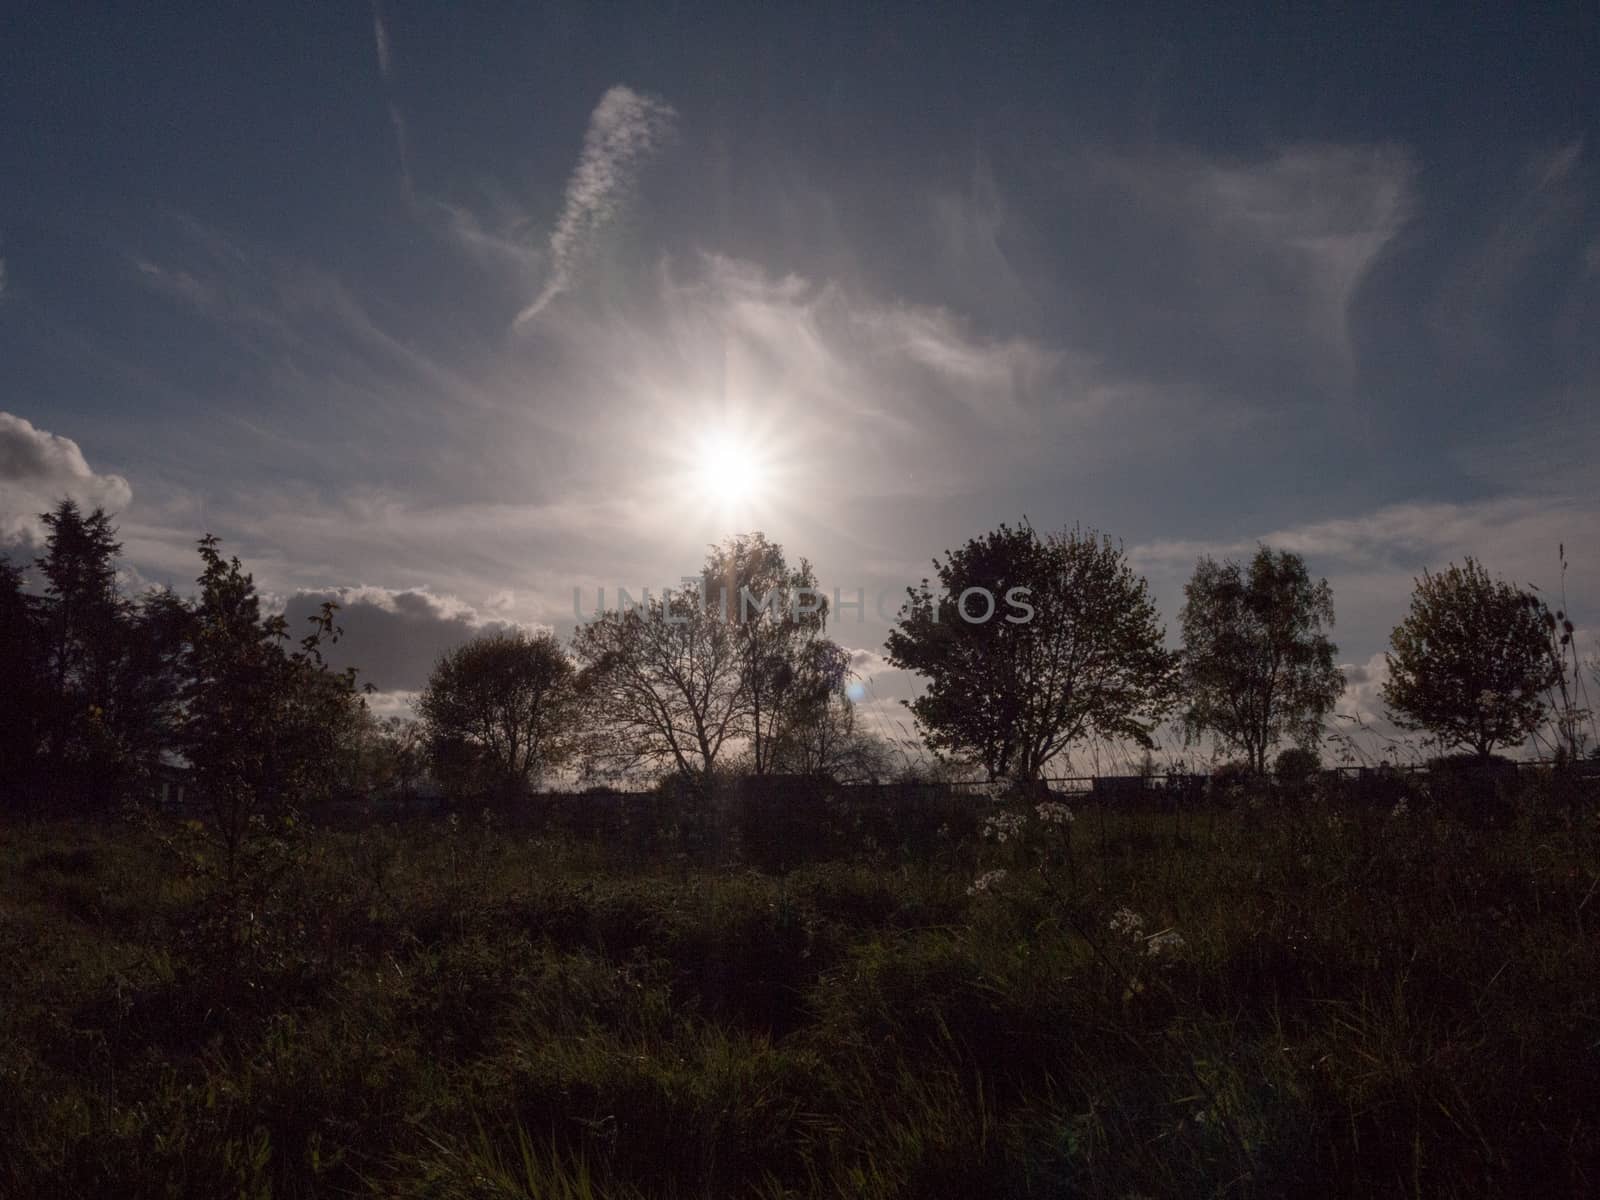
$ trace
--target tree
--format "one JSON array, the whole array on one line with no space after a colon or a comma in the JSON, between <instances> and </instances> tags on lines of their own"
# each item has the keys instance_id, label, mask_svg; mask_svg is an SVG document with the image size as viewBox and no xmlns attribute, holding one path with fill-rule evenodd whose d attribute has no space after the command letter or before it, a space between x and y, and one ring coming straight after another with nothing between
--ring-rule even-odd
<instances>
[{"instance_id":1,"label":"tree","mask_svg":"<svg viewBox=\"0 0 1600 1200\"><path fill-rule=\"evenodd\" d=\"M0 796L8 807L24 807L33 795L43 731L40 716L47 693L39 632L40 621L35 600L24 591L22 569L0 556L0 678L6 682L0 689Z\"/></svg>"},{"instance_id":2,"label":"tree","mask_svg":"<svg viewBox=\"0 0 1600 1200\"><path fill-rule=\"evenodd\" d=\"M1180 617L1184 638L1185 728L1191 737L1210 732L1225 746L1244 753L1254 773L1264 775L1269 754L1285 738L1302 748L1313 749L1320 739L1322 723L1344 689L1344 677L1335 664L1337 648L1323 631L1334 623L1331 587L1324 578L1313 585L1301 556L1260 546L1247 570L1236 562L1202 558L1185 590L1186 601Z\"/></svg>"},{"instance_id":3,"label":"tree","mask_svg":"<svg viewBox=\"0 0 1600 1200\"><path fill-rule=\"evenodd\" d=\"M165 753L173 744L183 717L183 697L186 684L186 653L193 633L194 612L190 604L168 589L151 589L127 609L116 656L97 701L99 729L103 732L110 787L126 795L145 791Z\"/></svg>"},{"instance_id":4,"label":"tree","mask_svg":"<svg viewBox=\"0 0 1600 1200\"><path fill-rule=\"evenodd\" d=\"M805 720L795 722L781 732L773 747L772 768L779 773L824 777L843 783L868 782L892 777L895 773L894 750L884 740L860 728L856 705L845 695L831 693Z\"/></svg>"},{"instance_id":5,"label":"tree","mask_svg":"<svg viewBox=\"0 0 1600 1200\"><path fill-rule=\"evenodd\" d=\"M425 728L420 721L393 715L379 721L376 728L377 750L374 778L376 786L393 788L397 798L403 805L409 803L416 783L424 774L427 764Z\"/></svg>"},{"instance_id":6,"label":"tree","mask_svg":"<svg viewBox=\"0 0 1600 1200\"><path fill-rule=\"evenodd\" d=\"M506 798L523 795L540 774L563 764L572 751L572 735L575 717L574 666L557 640L549 632L532 635L519 631L476 638L439 658L417 705L428 743L442 764L456 765L465 751L488 771L487 785Z\"/></svg>"},{"instance_id":7,"label":"tree","mask_svg":"<svg viewBox=\"0 0 1600 1200\"><path fill-rule=\"evenodd\" d=\"M73 501L65 500L41 517L48 531L45 554L35 562L45 585L43 596L33 603L34 656L44 685L36 700L51 784L62 800L103 805L141 790L172 737L182 688L182 662L191 614L187 604L166 590L152 590L136 601L124 596L118 579L116 531L102 509L85 516Z\"/></svg>"},{"instance_id":8,"label":"tree","mask_svg":"<svg viewBox=\"0 0 1600 1200\"><path fill-rule=\"evenodd\" d=\"M827 616L827 602L816 595L817 581L810 563L802 559L796 568L788 565L782 547L759 532L728 538L709 553L701 574L702 602L734 628L745 709L740 718L740 733L749 741L751 770L759 776L774 769L774 752L786 729L813 718L831 694L841 693L848 670L848 655L823 637Z\"/></svg>"},{"instance_id":9,"label":"tree","mask_svg":"<svg viewBox=\"0 0 1600 1200\"><path fill-rule=\"evenodd\" d=\"M576 630L572 648L581 667L579 681L591 734L586 755L591 767L616 773L641 767L672 770L704 788L709 787L719 755L739 734L747 706L743 646L736 627L692 594L680 593L605 612Z\"/></svg>"},{"instance_id":10,"label":"tree","mask_svg":"<svg viewBox=\"0 0 1600 1200\"><path fill-rule=\"evenodd\" d=\"M911 590L886 645L892 664L922 674L927 684L924 695L908 703L931 748L979 762L992 778L1039 779L1048 763L1078 740L1091 735L1149 746L1149 731L1173 702L1177 657L1167 650L1146 582L1131 571L1119 543L1080 528L1042 538L1027 524L1015 529L1005 525L933 563L941 585L937 594L926 581Z\"/></svg>"},{"instance_id":11,"label":"tree","mask_svg":"<svg viewBox=\"0 0 1600 1200\"><path fill-rule=\"evenodd\" d=\"M291 638L282 614L263 618L253 578L244 572L238 559L223 560L216 537L207 534L199 543L204 568L185 665L187 675L179 745L191 769L195 791L207 806L223 853L223 878L231 904L237 898L242 856L253 830L284 824L298 805L322 796L334 778L338 751L361 707L352 669L335 673L323 663L321 646L338 638L331 601L312 620L313 628L292 651L285 645Z\"/></svg>"},{"instance_id":12,"label":"tree","mask_svg":"<svg viewBox=\"0 0 1600 1200\"><path fill-rule=\"evenodd\" d=\"M46 553L35 562L45 581L46 661L57 694L67 696L75 691L92 694L99 670L109 656L110 631L124 614L125 602L118 587L116 560L122 549L108 515L100 508L85 517L75 502L68 498L40 517L47 529Z\"/></svg>"},{"instance_id":13,"label":"tree","mask_svg":"<svg viewBox=\"0 0 1600 1200\"><path fill-rule=\"evenodd\" d=\"M1403 729L1433 732L1445 747L1468 746L1486 763L1496 745L1519 745L1539 725L1544 705L1540 694L1556 680L1545 627L1537 609L1515 587L1494 580L1469 555L1461 568L1452 564L1439 576L1425 572L1415 587L1408 616L1391 634L1391 649L1386 655L1389 677L1381 691L1392 720Z\"/></svg>"},{"instance_id":14,"label":"tree","mask_svg":"<svg viewBox=\"0 0 1600 1200\"><path fill-rule=\"evenodd\" d=\"M45 732L46 773L59 803L106 800L108 777L115 774L103 703L109 690L118 657L126 645L131 608L118 587L116 560L121 550L108 515L99 508L86 517L75 502L67 498L41 517L47 531L45 554L34 561L45 584L40 609L41 652L46 686L41 717Z\"/></svg>"}]
</instances>

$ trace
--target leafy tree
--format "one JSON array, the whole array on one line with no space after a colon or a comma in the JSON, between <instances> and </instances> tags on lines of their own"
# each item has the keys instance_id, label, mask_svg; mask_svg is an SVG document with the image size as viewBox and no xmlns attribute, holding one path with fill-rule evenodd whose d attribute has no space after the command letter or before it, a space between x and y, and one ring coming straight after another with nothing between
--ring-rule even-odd
<instances>
[{"instance_id":1,"label":"leafy tree","mask_svg":"<svg viewBox=\"0 0 1600 1200\"><path fill-rule=\"evenodd\" d=\"M125 613L125 602L118 587L116 560L122 549L108 515L99 508L86 517L73 500L67 499L41 518L47 529L46 553L35 562L45 581L46 662L57 693L63 696L75 691L93 694L97 674L109 657L109 632Z\"/></svg>"},{"instance_id":2,"label":"leafy tree","mask_svg":"<svg viewBox=\"0 0 1600 1200\"><path fill-rule=\"evenodd\" d=\"M425 774L428 764L426 730L420 721L394 715L378 721L376 728L377 751L374 772L375 787L393 788L401 803L408 802L419 779Z\"/></svg>"},{"instance_id":3,"label":"leafy tree","mask_svg":"<svg viewBox=\"0 0 1600 1200\"><path fill-rule=\"evenodd\" d=\"M41 653L46 684L41 717L44 724L47 774L58 803L103 800L109 776L115 773L104 705L120 655L127 645L131 608L118 587L116 560L121 550L108 514L98 508L86 517L75 502L67 498L41 517L47 531L45 554L35 561L45 585L40 610Z\"/></svg>"},{"instance_id":4,"label":"leafy tree","mask_svg":"<svg viewBox=\"0 0 1600 1200\"><path fill-rule=\"evenodd\" d=\"M1391 634L1391 650L1385 655L1390 675L1381 692L1392 719L1399 727L1433 733L1445 747L1468 746L1486 763L1496 745L1519 745L1538 726L1544 707L1541 693L1556 681L1546 628L1536 607L1513 587L1494 580L1469 556L1461 568L1452 564L1441 575L1426 573L1416 584L1408 616Z\"/></svg>"},{"instance_id":5,"label":"leafy tree","mask_svg":"<svg viewBox=\"0 0 1600 1200\"><path fill-rule=\"evenodd\" d=\"M576 629L573 642L590 733L586 755L590 768L612 772L646 768L671 770L702 788L710 787L720 754L739 736L747 707L743 644L736 627L693 594L677 593L624 609L610 610Z\"/></svg>"},{"instance_id":6,"label":"leafy tree","mask_svg":"<svg viewBox=\"0 0 1600 1200\"><path fill-rule=\"evenodd\" d=\"M244 572L238 559L224 560L215 537L207 534L199 543L204 568L185 665L187 674L179 744L192 772L194 789L208 807L223 856L223 879L230 902L237 901L244 856L254 833L290 826L297 806L322 796L334 778L339 747L362 705L355 688L354 669L334 673L323 661L321 647L340 636L332 617L337 607L329 601L312 621L313 629L292 648L284 616L263 617L252 576Z\"/></svg>"},{"instance_id":7,"label":"leafy tree","mask_svg":"<svg viewBox=\"0 0 1600 1200\"><path fill-rule=\"evenodd\" d=\"M336 776L339 788L349 796L368 799L379 796L405 801L411 798L416 783L428 768L427 746L421 721L397 715L380 718L364 705L345 733L339 752Z\"/></svg>"},{"instance_id":8,"label":"leafy tree","mask_svg":"<svg viewBox=\"0 0 1600 1200\"><path fill-rule=\"evenodd\" d=\"M908 703L932 749L979 762L992 778L1038 779L1048 764L1074 742L1090 735L1150 745L1149 731L1173 702L1177 658L1168 650L1146 582L1131 571L1120 544L1081 528L1042 538L1027 524L1015 529L1005 525L934 562L941 589L935 593L927 580L912 590L886 645L893 665L921 673L927 684L924 695ZM973 593L961 607L968 589L985 589L993 602L992 613L984 597Z\"/></svg>"},{"instance_id":9,"label":"leafy tree","mask_svg":"<svg viewBox=\"0 0 1600 1200\"><path fill-rule=\"evenodd\" d=\"M168 589L153 589L127 608L116 650L97 702L97 724L103 735L109 785L123 795L144 792L164 754L173 744L183 717L183 696L187 681L186 655L193 633L194 611L188 603Z\"/></svg>"},{"instance_id":10,"label":"leafy tree","mask_svg":"<svg viewBox=\"0 0 1600 1200\"><path fill-rule=\"evenodd\" d=\"M22 570L5 558L0 558L0 678L6 682L0 688L0 800L10 807L22 808L31 801L35 784L43 731L40 716L47 695L36 602L24 591Z\"/></svg>"},{"instance_id":11,"label":"leafy tree","mask_svg":"<svg viewBox=\"0 0 1600 1200\"><path fill-rule=\"evenodd\" d=\"M575 717L574 666L553 634L515 632L479 637L440 657L417 705L426 740L447 775L466 761L489 775L483 782L502 797L522 796L542 772L562 765L571 753Z\"/></svg>"},{"instance_id":12,"label":"leafy tree","mask_svg":"<svg viewBox=\"0 0 1600 1200\"><path fill-rule=\"evenodd\" d=\"M827 616L827 602L814 594L818 583L810 563L802 559L797 567L789 567L782 547L758 532L729 538L711 551L701 573L703 603L730 623L734 629L745 708L740 720L740 732L749 742L750 767L758 776L773 770L775 750L788 729L815 718L830 696L841 692L848 670L848 655L823 637Z\"/></svg>"},{"instance_id":13,"label":"leafy tree","mask_svg":"<svg viewBox=\"0 0 1600 1200\"><path fill-rule=\"evenodd\" d=\"M845 695L830 693L822 703L803 720L786 727L775 742L772 757L773 769L780 773L827 777L845 784L891 778L895 773L894 751L886 741L860 728L857 706Z\"/></svg>"},{"instance_id":14,"label":"leafy tree","mask_svg":"<svg viewBox=\"0 0 1600 1200\"><path fill-rule=\"evenodd\" d=\"M34 700L43 732L49 779L60 801L103 803L140 791L172 736L182 688L182 662L190 618L188 606L170 592L155 589L136 601L126 597L119 586L117 560L121 548L108 516L99 508L87 516L69 499L41 517L47 527L46 553L35 562L46 587L32 607L33 653L44 685Z\"/></svg>"},{"instance_id":15,"label":"leafy tree","mask_svg":"<svg viewBox=\"0 0 1600 1200\"><path fill-rule=\"evenodd\" d=\"M1185 728L1192 737L1210 731L1225 746L1243 752L1255 774L1264 774L1269 753L1285 738L1308 750L1320 740L1322 723L1342 692L1345 679L1335 664L1337 649L1324 632L1334 621L1331 589L1325 579L1313 584L1300 555L1261 546L1247 568L1236 562L1202 558L1185 590L1186 601L1181 616L1184 642Z\"/></svg>"}]
</instances>

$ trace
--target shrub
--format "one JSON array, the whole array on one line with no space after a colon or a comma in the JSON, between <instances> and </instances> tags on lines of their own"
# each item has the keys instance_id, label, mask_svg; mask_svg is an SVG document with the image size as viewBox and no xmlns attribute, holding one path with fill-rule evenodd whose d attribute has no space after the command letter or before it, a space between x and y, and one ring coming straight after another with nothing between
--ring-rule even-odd
<instances>
[{"instance_id":1,"label":"shrub","mask_svg":"<svg viewBox=\"0 0 1600 1200\"><path fill-rule=\"evenodd\" d=\"M1278 782L1293 786L1304 785L1321 767L1320 757L1315 751L1299 747L1290 747L1277 754L1274 767L1274 775Z\"/></svg>"}]
</instances>

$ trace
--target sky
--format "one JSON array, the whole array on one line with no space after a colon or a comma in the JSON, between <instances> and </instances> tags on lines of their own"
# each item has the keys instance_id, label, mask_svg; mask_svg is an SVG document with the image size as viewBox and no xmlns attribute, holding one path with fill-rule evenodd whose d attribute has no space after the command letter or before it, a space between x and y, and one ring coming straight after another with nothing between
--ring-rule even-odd
<instances>
[{"instance_id":1,"label":"sky","mask_svg":"<svg viewBox=\"0 0 1600 1200\"><path fill-rule=\"evenodd\" d=\"M192 584L198 535L213 531L292 615L340 599L349 657L398 709L442 649L495 627L548 626L565 636L606 590L673 585L723 536L759 528L867 609L835 620L880 719L916 686L880 659L889 610L942 552L1005 521L1096 528L1122 540L1175 635L1183 584L1200 555L1247 556L1259 541L1298 552L1333 585L1347 711L1377 716L1383 649L1419 574L1471 554L1508 581L1558 589L1565 546L1567 606L1587 638L1600 613L1600 422L1600 11L1591 3L1465 7L1449 18L1409 5L800 5L319 3L259 6L11 3L0 18L0 543L25 556L39 538L37 514L64 494L115 511L134 583Z\"/></svg>"}]
</instances>

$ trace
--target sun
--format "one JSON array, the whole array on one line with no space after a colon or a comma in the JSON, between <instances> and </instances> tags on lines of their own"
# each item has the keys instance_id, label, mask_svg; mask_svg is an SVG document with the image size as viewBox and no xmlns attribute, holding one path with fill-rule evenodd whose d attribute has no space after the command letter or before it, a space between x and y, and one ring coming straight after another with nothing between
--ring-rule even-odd
<instances>
[{"instance_id":1,"label":"sun","mask_svg":"<svg viewBox=\"0 0 1600 1200\"><path fill-rule=\"evenodd\" d=\"M729 433L723 432L705 436L699 447L697 455L696 478L699 489L706 498L724 507L734 507L755 503L762 498L765 485L765 471L759 455L751 444Z\"/></svg>"}]
</instances>

